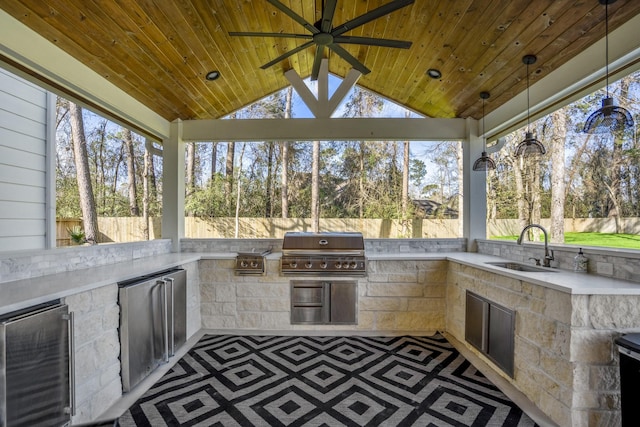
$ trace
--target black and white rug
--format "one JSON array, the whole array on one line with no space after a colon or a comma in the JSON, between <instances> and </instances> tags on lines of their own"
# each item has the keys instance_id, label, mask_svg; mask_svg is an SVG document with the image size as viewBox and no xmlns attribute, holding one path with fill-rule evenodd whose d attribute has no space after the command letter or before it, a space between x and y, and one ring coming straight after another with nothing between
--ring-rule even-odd
<instances>
[{"instance_id":1,"label":"black and white rug","mask_svg":"<svg viewBox=\"0 0 640 427\"><path fill-rule=\"evenodd\" d=\"M121 426L360 426L535 426L534 422L467 361L440 334L429 337L329 337L243 336L209 335L203 337L175 366L119 419Z\"/></svg>"}]
</instances>

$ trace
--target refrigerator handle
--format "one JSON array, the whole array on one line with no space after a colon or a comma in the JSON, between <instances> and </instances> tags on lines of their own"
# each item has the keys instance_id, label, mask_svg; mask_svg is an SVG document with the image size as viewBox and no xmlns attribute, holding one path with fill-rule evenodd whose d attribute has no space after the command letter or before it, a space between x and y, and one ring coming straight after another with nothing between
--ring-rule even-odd
<instances>
[{"instance_id":1,"label":"refrigerator handle","mask_svg":"<svg viewBox=\"0 0 640 427\"><path fill-rule=\"evenodd\" d=\"M174 356L175 352L175 314L174 283L175 279L170 277L163 278L166 284L168 282L170 285L169 295L171 304L170 303L171 311L170 309L168 315L170 318L170 326L168 330L168 335L170 344L169 345L170 356Z\"/></svg>"},{"instance_id":2,"label":"refrigerator handle","mask_svg":"<svg viewBox=\"0 0 640 427\"><path fill-rule=\"evenodd\" d=\"M169 335L168 312L168 305L167 286L167 282L164 278L159 282L162 283L162 289L163 301L162 308L163 310L162 315L163 319L164 339L164 352L163 356L164 362L169 362Z\"/></svg>"},{"instance_id":3,"label":"refrigerator handle","mask_svg":"<svg viewBox=\"0 0 640 427\"><path fill-rule=\"evenodd\" d=\"M67 321L68 336L69 366L69 389L70 407L66 408L72 417L76 415L76 403L75 380L75 368L76 362L75 357L75 339L74 335L75 325L75 313L73 311L63 315L63 319Z\"/></svg>"}]
</instances>

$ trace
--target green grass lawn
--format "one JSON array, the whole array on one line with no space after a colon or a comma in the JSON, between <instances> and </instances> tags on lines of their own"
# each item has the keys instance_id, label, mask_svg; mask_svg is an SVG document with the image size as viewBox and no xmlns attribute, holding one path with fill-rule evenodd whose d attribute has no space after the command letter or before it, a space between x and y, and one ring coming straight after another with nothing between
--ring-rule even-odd
<instances>
[{"instance_id":1,"label":"green grass lawn","mask_svg":"<svg viewBox=\"0 0 640 427\"><path fill-rule=\"evenodd\" d=\"M640 235L628 234L604 233L582 232L569 232L565 234L565 243L578 246L595 246L634 249L640 249ZM492 239L503 240L517 240L518 236L492 236Z\"/></svg>"}]
</instances>

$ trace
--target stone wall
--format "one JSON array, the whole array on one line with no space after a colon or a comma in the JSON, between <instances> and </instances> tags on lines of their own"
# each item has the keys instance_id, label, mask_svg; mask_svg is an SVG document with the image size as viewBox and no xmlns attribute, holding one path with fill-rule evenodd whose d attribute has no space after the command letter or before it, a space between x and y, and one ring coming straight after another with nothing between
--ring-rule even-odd
<instances>
[{"instance_id":1,"label":"stone wall","mask_svg":"<svg viewBox=\"0 0 640 427\"><path fill-rule=\"evenodd\" d=\"M65 298L65 302L69 305L69 310L75 314L75 383L77 412L73 419L73 423L86 422L93 420L112 405L122 395L122 389L120 373L120 348L118 331L120 310L117 303L118 289L117 283Z\"/></svg>"},{"instance_id":2,"label":"stone wall","mask_svg":"<svg viewBox=\"0 0 640 427\"><path fill-rule=\"evenodd\" d=\"M516 311L515 334L515 370L513 379L501 374L519 389L539 408L561 426L618 426L620 422L618 356L613 340L623 333L640 330L640 296L597 296L573 295L455 263L450 261L448 271L446 330L462 343L466 343L464 337L465 291L469 289L493 301ZM501 373L498 367L468 344L469 349Z\"/></svg>"},{"instance_id":3,"label":"stone wall","mask_svg":"<svg viewBox=\"0 0 640 427\"><path fill-rule=\"evenodd\" d=\"M316 276L310 277L293 276L287 277L279 275L279 259L268 259L266 267L267 274L263 276L234 276L234 260L200 260L202 327L211 329L308 330L377 331L394 332L433 332L444 330L446 276L447 272L447 260L422 261L370 261L368 277L341 277L334 280L357 280L358 294L357 325L290 325L290 280L307 279L312 280L327 279Z\"/></svg>"},{"instance_id":4,"label":"stone wall","mask_svg":"<svg viewBox=\"0 0 640 427\"><path fill-rule=\"evenodd\" d=\"M609 248L589 247L583 249L585 256L589 259L588 266L588 273L623 280L640 282L640 251ZM542 243L531 244L528 242L522 245L518 245L514 241L478 240L478 252L485 254L501 257L520 262L530 263L534 262L530 258L542 259L544 254L544 248ZM573 270L573 261L579 250L578 246L550 245L554 252L555 259L551 262L551 266L570 271Z\"/></svg>"},{"instance_id":5,"label":"stone wall","mask_svg":"<svg viewBox=\"0 0 640 427\"><path fill-rule=\"evenodd\" d=\"M45 250L0 253L0 283L42 276L127 261L171 252L171 241L167 239L132 243L112 244L105 244L90 246L79 246Z\"/></svg>"},{"instance_id":6,"label":"stone wall","mask_svg":"<svg viewBox=\"0 0 640 427\"><path fill-rule=\"evenodd\" d=\"M180 266L186 270L187 278L187 339L189 338L201 329L202 320L201 319L201 312L200 308L201 304L200 279L199 262L191 262L193 263L184 264Z\"/></svg>"},{"instance_id":7,"label":"stone wall","mask_svg":"<svg viewBox=\"0 0 640 427\"><path fill-rule=\"evenodd\" d=\"M364 238L365 250L367 254L410 253L419 253L465 252L467 240L463 238L435 239L398 239ZM250 252L254 249L257 253L269 248L274 252L282 252L282 239L271 239L267 238L253 239L222 239L181 239L181 252L220 253Z\"/></svg>"}]
</instances>

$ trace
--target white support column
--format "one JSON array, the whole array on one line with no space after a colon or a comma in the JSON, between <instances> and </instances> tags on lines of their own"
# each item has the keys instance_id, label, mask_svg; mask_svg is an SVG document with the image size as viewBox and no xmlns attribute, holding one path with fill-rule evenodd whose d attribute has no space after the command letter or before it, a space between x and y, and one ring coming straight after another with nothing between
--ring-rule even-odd
<instances>
[{"instance_id":1,"label":"white support column","mask_svg":"<svg viewBox=\"0 0 640 427\"><path fill-rule=\"evenodd\" d=\"M45 248L48 249L56 248L57 243L56 228L56 125L56 104L57 96L47 90L46 97L46 102L47 108L46 113L46 145L45 149L46 157L45 178L46 182L45 187Z\"/></svg>"},{"instance_id":2,"label":"white support column","mask_svg":"<svg viewBox=\"0 0 640 427\"><path fill-rule=\"evenodd\" d=\"M463 234L467 239L467 251L472 252L477 252L477 246L476 239L486 239L486 176L487 172L483 171L472 171L473 164L481 155L483 147L482 140L479 136L478 127L478 121L470 118L466 120L467 126L467 139L463 143Z\"/></svg>"},{"instance_id":3,"label":"white support column","mask_svg":"<svg viewBox=\"0 0 640 427\"><path fill-rule=\"evenodd\" d=\"M184 235L184 228L185 220L184 216L185 180L185 146L182 137L183 122L179 119L171 123L170 128L170 137L168 141L164 141L162 150L163 156L162 227L162 238L168 238L172 239L172 252L180 252L180 240Z\"/></svg>"}]
</instances>

